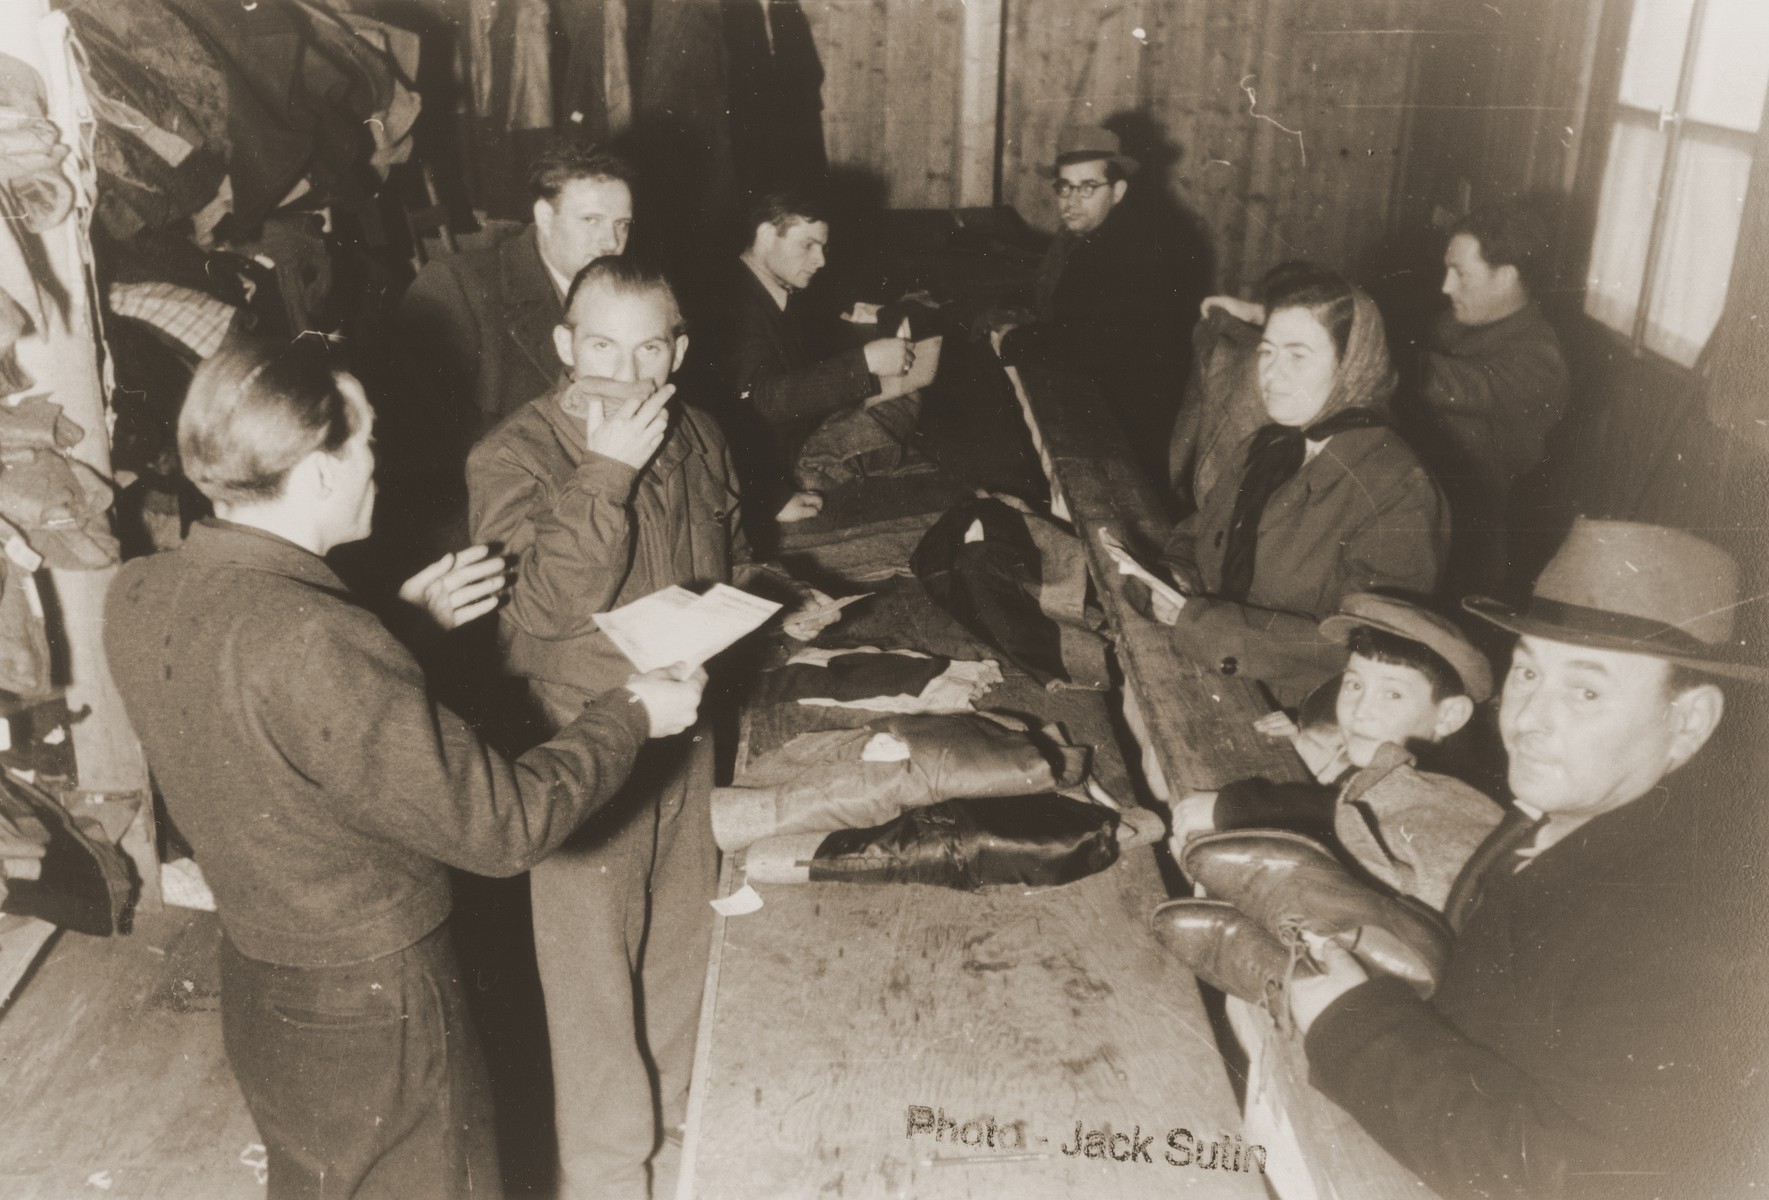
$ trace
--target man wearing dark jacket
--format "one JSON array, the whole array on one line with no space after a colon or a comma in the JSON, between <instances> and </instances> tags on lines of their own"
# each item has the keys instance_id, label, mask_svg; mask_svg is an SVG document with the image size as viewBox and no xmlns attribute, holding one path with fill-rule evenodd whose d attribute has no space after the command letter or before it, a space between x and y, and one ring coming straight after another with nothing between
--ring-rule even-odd
<instances>
[{"instance_id":1,"label":"man wearing dark jacket","mask_svg":"<svg viewBox=\"0 0 1769 1200\"><path fill-rule=\"evenodd\" d=\"M366 534L374 500L371 412L356 380L332 371L317 340L223 351L196 372L179 420L179 447L186 472L217 508L178 549L128 563L111 586L106 613L106 655L171 815L194 849L216 898L221 924L222 1023L228 1058L269 1153L269 1196L497 1196L501 1189L485 1075L448 934L451 868L513 876L539 860L617 795L647 737L673 734L694 722L703 675L631 675L583 705L549 742L512 761L485 746L465 722L437 704L414 658L345 588L320 556ZM400 593L450 627L491 610L501 585L503 563L476 547L422 572Z\"/></svg>"},{"instance_id":2,"label":"man wearing dark jacket","mask_svg":"<svg viewBox=\"0 0 1769 1200\"><path fill-rule=\"evenodd\" d=\"M1192 320L1185 297L1192 294L1165 245L1124 201L1140 164L1121 152L1118 136L1103 128L1083 126L1065 130L1058 144L1052 180L1063 228L1045 256L1036 286L1036 321L1010 330L1001 341L1001 354L1008 363L1038 362L1069 367L1097 384L1103 408L1116 416L1132 446L1159 481L1167 478L1167 448L1185 379L1186 339Z\"/></svg>"},{"instance_id":3,"label":"man wearing dark jacket","mask_svg":"<svg viewBox=\"0 0 1769 1200\"><path fill-rule=\"evenodd\" d=\"M757 516L794 520L813 515L821 507L821 491L845 478L844 463L881 450L899 460L919 417L919 396L883 397L884 382L908 375L915 352L905 337L881 337L833 354L820 354L803 311L790 301L823 269L830 228L827 213L814 197L793 191L763 195L750 212L751 241L732 271L717 351L723 405L721 415L750 503L765 506ZM837 453L800 457L813 431Z\"/></svg>"},{"instance_id":4,"label":"man wearing dark jacket","mask_svg":"<svg viewBox=\"0 0 1769 1200\"><path fill-rule=\"evenodd\" d=\"M594 258L624 252L633 215L630 167L610 154L564 146L539 158L530 173L534 224L506 231L490 246L437 259L424 266L402 300L398 318L418 375L417 399L441 409L444 420L466 420L468 444L497 421L550 388L561 374L551 334L562 318L564 295L574 277Z\"/></svg>"},{"instance_id":5,"label":"man wearing dark jacket","mask_svg":"<svg viewBox=\"0 0 1769 1200\"><path fill-rule=\"evenodd\" d=\"M1418 385L1424 422L1422 448L1450 498L1456 529L1450 584L1453 595L1501 589L1513 567L1513 494L1520 479L1543 464L1549 435L1563 416L1569 397L1569 378L1556 333L1532 297L1548 240L1533 212L1522 206L1508 205L1470 213L1455 226L1445 252L1444 291L1452 306L1437 324L1419 364Z\"/></svg>"},{"instance_id":6,"label":"man wearing dark jacket","mask_svg":"<svg viewBox=\"0 0 1769 1200\"><path fill-rule=\"evenodd\" d=\"M474 536L499 543L517 560L517 577L498 629L506 668L523 679L546 730L556 729L632 665L594 621L597 615L667 587L753 582L765 571L750 561L734 467L713 417L691 405L668 405L687 340L673 292L661 275L629 259L609 257L593 262L575 281L554 347L572 376L510 416L473 449L467 470ZM711 828L712 734L704 724L639 756L631 782L601 818L530 873L535 939L553 1059L555 1111L564 1197L643 1198L648 1194L648 1165L664 1136L683 1121L711 930L717 859ZM811 609L826 605L828 597L779 576L766 582Z\"/></svg>"},{"instance_id":7,"label":"man wearing dark jacket","mask_svg":"<svg viewBox=\"0 0 1769 1200\"><path fill-rule=\"evenodd\" d=\"M1579 520L1521 611L1478 597L1469 609L1519 636L1499 714L1515 808L1469 861L1450 894L1445 914L1458 935L1447 970L1429 1002L1395 979L1372 979L1337 945L1317 945L1325 973L1298 972L1289 996L1315 1084L1442 1197L1595 1197L1740 1196L1765 1178L1761 1140L1769 1066L1753 1017L1769 984L1760 934L1766 917L1762 801L1736 756L1704 748L1726 709L1722 679L1769 679L1769 670L1741 661L1732 629L1738 595L1736 563L1715 547L1683 533L1646 525Z\"/></svg>"}]
</instances>

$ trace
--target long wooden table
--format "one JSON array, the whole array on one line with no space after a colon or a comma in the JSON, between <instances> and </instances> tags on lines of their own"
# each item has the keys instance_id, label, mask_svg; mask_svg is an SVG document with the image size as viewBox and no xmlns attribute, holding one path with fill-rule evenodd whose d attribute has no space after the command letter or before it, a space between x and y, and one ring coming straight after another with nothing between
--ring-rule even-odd
<instances>
[{"instance_id":1,"label":"long wooden table","mask_svg":"<svg viewBox=\"0 0 1769 1200\"><path fill-rule=\"evenodd\" d=\"M1151 847L1140 847L1097 876L1049 892L971 894L919 885L757 885L764 908L717 921L678 1196L685 1198L932 1197L1263 1196L1259 1171L1240 1134L1240 1114L1195 981L1153 939L1146 916L1166 895ZM898 579L850 611L839 632L850 641L999 659L928 601L917 581ZM1073 739L1096 746L1098 777L1121 800L1132 796L1108 697L1093 692L1049 692L1003 663L1008 678L984 703L1061 722ZM866 715L796 706L747 712L740 763L804 730L854 723ZM727 861L720 890L727 894L745 884L740 862ZM876 532L894 546L906 514L893 511ZM844 541L851 548L870 532L854 525ZM994 397L1014 422L1011 395ZM1088 1157L1088 1134L1105 1155Z\"/></svg>"},{"instance_id":2,"label":"long wooden table","mask_svg":"<svg viewBox=\"0 0 1769 1200\"><path fill-rule=\"evenodd\" d=\"M1109 617L1127 689L1141 710L1147 748L1154 753L1175 797L1256 775L1278 780L1303 779L1305 770L1293 752L1254 733L1252 721L1269 708L1253 684L1216 673L1179 655L1161 626L1136 611L1126 600L1123 579L1105 550L1101 534L1108 532L1133 549L1154 550L1166 532L1159 499L1148 480L1130 466L1110 416L1097 411L1097 398L1088 385L1044 370L1007 368L1015 394L1050 479L1053 503L1066 509L1088 547L1094 580ZM1432 1194L1418 1178L1375 1144L1350 1116L1310 1086L1303 1047L1294 1032L1280 1032L1267 1014L1230 998L1230 1021L1250 1056L1246 1136L1269 1146L1272 1186L1284 1200L1428 1200Z\"/></svg>"}]
</instances>

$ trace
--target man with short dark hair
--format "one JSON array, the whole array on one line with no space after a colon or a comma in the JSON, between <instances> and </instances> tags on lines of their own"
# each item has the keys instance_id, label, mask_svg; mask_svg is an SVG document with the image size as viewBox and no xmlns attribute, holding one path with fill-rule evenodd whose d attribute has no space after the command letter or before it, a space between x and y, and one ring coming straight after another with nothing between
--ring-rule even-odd
<instances>
[{"instance_id":1,"label":"man with short dark hair","mask_svg":"<svg viewBox=\"0 0 1769 1200\"><path fill-rule=\"evenodd\" d=\"M749 500L765 507L759 516L791 521L819 512L822 492L850 476L849 462L874 453L893 458L883 469L900 466L919 417L919 396L884 397L884 381L906 376L914 364L914 349L906 338L886 335L835 353L822 354L804 311L790 301L823 269L831 222L819 199L806 193L779 192L762 196L749 212L750 239L731 278L717 356L726 406L722 414ZM805 450L814 432L819 435L810 453Z\"/></svg>"},{"instance_id":2,"label":"man with short dark hair","mask_svg":"<svg viewBox=\"0 0 1769 1200\"><path fill-rule=\"evenodd\" d=\"M1339 945L1314 944L1325 971L1297 970L1288 1003L1305 1038L1311 1081L1440 1195L1604 1198L1742 1195L1763 1178L1762 1144L1769 1065L1751 1016L1769 989L1761 938L1766 912L1762 797L1743 755L1705 749L1728 704L1723 681L1769 680L1769 669L1743 660L1733 630L1739 594L1737 565L1723 551L1682 532L1647 525L1580 519L1521 610L1476 597L1466 607L1518 637L1499 712L1515 807L1462 870L1444 911L1457 936L1447 969L1429 1002L1394 978L1371 979ZM1284 970L1280 950L1266 973Z\"/></svg>"},{"instance_id":3,"label":"man with short dark hair","mask_svg":"<svg viewBox=\"0 0 1769 1200\"><path fill-rule=\"evenodd\" d=\"M599 150L562 146L536 160L530 173L533 225L493 230L491 244L433 260L424 267L402 300L398 318L424 393L416 399L450 407L449 419L467 419L468 441L552 386L560 374L551 334L561 319L565 294L575 276L595 258L624 252L633 218L632 171L623 159Z\"/></svg>"},{"instance_id":4,"label":"man with short dark hair","mask_svg":"<svg viewBox=\"0 0 1769 1200\"><path fill-rule=\"evenodd\" d=\"M1537 214L1525 205L1509 204L1471 212L1454 226L1445 251L1443 291L1452 306L1435 327L1419 366L1421 416L1432 425L1423 447L1448 495L1456 522L1451 560L1451 594L1500 590L1513 567L1512 498L1517 481L1545 461L1548 436L1563 415L1569 396L1569 378L1557 336L1534 299L1547 268L1548 237Z\"/></svg>"},{"instance_id":5,"label":"man with short dark hair","mask_svg":"<svg viewBox=\"0 0 1769 1200\"><path fill-rule=\"evenodd\" d=\"M1001 340L1001 354L1008 363L1037 362L1066 366L1087 376L1100 388L1102 405L1117 416L1137 456L1150 466L1156 480L1165 480L1167 448L1185 379L1186 340L1192 320L1184 298L1192 292L1163 240L1124 204L1140 164L1121 151L1118 136L1105 128L1078 125L1062 132L1051 174L1062 228L1041 263L1036 289L1036 321L1010 329Z\"/></svg>"}]
</instances>

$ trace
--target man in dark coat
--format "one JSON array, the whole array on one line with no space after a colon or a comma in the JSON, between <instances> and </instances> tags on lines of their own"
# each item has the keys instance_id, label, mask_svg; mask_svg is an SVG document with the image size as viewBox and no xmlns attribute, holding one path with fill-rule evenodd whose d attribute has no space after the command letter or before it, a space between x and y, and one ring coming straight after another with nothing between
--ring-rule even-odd
<instances>
[{"instance_id":1,"label":"man in dark coat","mask_svg":"<svg viewBox=\"0 0 1769 1200\"><path fill-rule=\"evenodd\" d=\"M1370 979L1337 945L1318 945L1326 972L1297 974L1289 1002L1306 1042L1311 1081L1443 1197L1706 1197L1742 1195L1766 1179L1762 1145L1769 1064L1753 1017L1768 989L1762 798L1739 768L1744 757L1704 749L1727 707L1721 679L1768 679L1769 670L1741 662L1733 634L1738 568L1725 553L1687 534L1647 525L1579 520L1522 611L1477 597L1470 610L1519 635L1499 717L1516 807L1464 868L1445 909L1458 938L1443 980L1429 1003L1395 979Z\"/></svg>"},{"instance_id":2,"label":"man in dark coat","mask_svg":"<svg viewBox=\"0 0 1769 1200\"><path fill-rule=\"evenodd\" d=\"M805 312L791 300L823 269L830 230L827 212L811 194L780 191L763 196L750 211L751 241L732 270L716 350L722 396L721 421L731 442L746 497L761 520L756 532L767 533L766 518L798 519L820 508L820 491L845 478L843 463L880 450L900 461L919 416L919 398L911 395L883 397L885 382L906 376L914 362L914 349L905 337L881 337L832 353L820 354ZM801 462L801 452L812 433L837 452Z\"/></svg>"},{"instance_id":3,"label":"man in dark coat","mask_svg":"<svg viewBox=\"0 0 1769 1200\"><path fill-rule=\"evenodd\" d=\"M1001 356L1010 364L1033 361L1064 365L1085 375L1098 385L1103 406L1116 415L1133 447L1159 481L1167 478L1167 448L1185 379L1187 337L1194 315L1186 311L1193 292L1164 242L1124 201L1140 164L1120 151L1118 136L1102 128L1084 126L1066 129L1058 145L1053 184L1063 227L1044 258L1036 287L1036 321L1010 330L1001 341Z\"/></svg>"},{"instance_id":4,"label":"man in dark coat","mask_svg":"<svg viewBox=\"0 0 1769 1200\"><path fill-rule=\"evenodd\" d=\"M1548 436L1563 416L1569 397L1569 378L1556 333L1531 295L1549 247L1539 221L1527 207L1508 205L1469 213L1454 228L1445 252L1444 292L1452 306L1435 327L1418 365L1422 449L1450 498L1456 527L1451 584L1453 595L1501 590L1513 568L1514 493L1518 482L1546 460Z\"/></svg>"},{"instance_id":5,"label":"man in dark coat","mask_svg":"<svg viewBox=\"0 0 1769 1200\"><path fill-rule=\"evenodd\" d=\"M549 389L559 378L560 366L553 344L553 330L562 320L564 296L576 274L597 257L624 252L633 216L630 167L613 155L566 146L539 158L531 172L534 224L499 231L491 245L431 261L421 271L403 299L397 317L418 376L415 398L446 414L445 419L466 422L467 445L503 417Z\"/></svg>"}]
</instances>

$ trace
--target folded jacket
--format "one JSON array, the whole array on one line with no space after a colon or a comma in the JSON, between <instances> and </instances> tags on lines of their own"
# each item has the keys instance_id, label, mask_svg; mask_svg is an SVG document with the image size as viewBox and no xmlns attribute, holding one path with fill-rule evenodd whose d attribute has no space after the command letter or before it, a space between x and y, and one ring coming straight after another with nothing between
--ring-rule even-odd
<instances>
[{"instance_id":1,"label":"folded jacket","mask_svg":"<svg viewBox=\"0 0 1769 1200\"><path fill-rule=\"evenodd\" d=\"M950 660L941 657L902 653L867 652L855 650L829 656L822 662L793 660L773 673L774 696L780 700L817 699L848 702L893 695L919 695L928 684L945 672Z\"/></svg>"},{"instance_id":2,"label":"folded jacket","mask_svg":"<svg viewBox=\"0 0 1769 1200\"><path fill-rule=\"evenodd\" d=\"M805 733L748 766L738 787L715 789L712 804L713 833L721 848L731 852L766 836L871 826L892 819L906 809L964 796L1015 795L1075 786L1085 774L1087 751L1061 742L1053 731L1035 732L1024 723L998 713L885 716L858 728ZM886 759L874 743L880 733L906 748L906 753Z\"/></svg>"}]
</instances>

